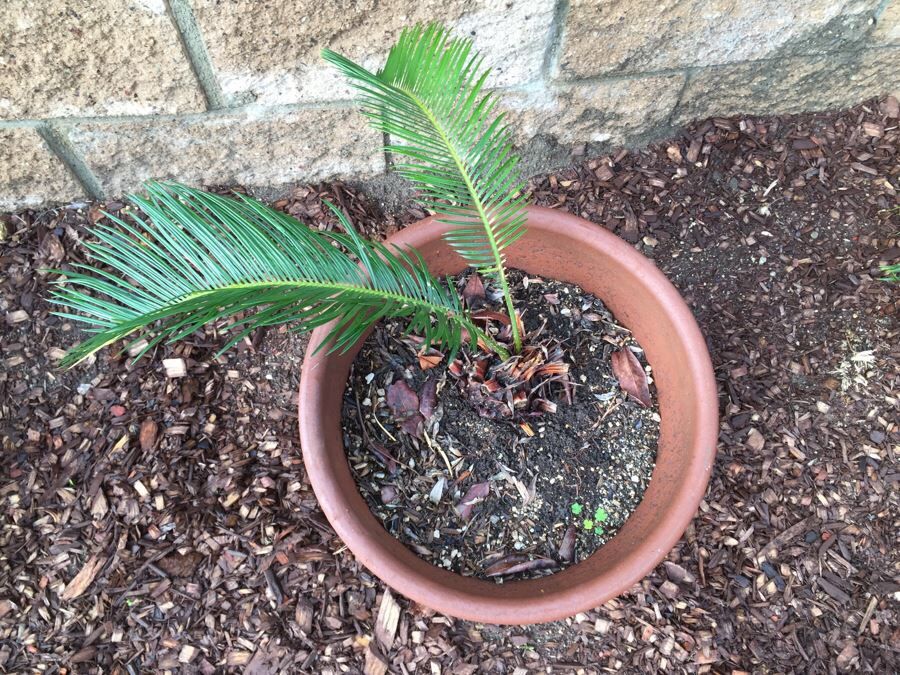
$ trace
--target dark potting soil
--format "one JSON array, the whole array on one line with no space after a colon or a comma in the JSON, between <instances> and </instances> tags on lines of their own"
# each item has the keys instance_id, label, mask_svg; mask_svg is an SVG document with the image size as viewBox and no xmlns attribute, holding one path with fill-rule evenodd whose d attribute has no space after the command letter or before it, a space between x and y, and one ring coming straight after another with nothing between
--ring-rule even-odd
<instances>
[{"instance_id":1,"label":"dark potting soil","mask_svg":"<svg viewBox=\"0 0 900 675\"><path fill-rule=\"evenodd\" d=\"M430 354L439 365L423 370L416 345L403 336L403 322L386 322L376 329L354 362L344 400L343 423L345 448L360 492L386 529L428 562L465 575L496 578L526 578L549 574L588 556L613 537L640 502L654 467L659 430L656 404L647 409L620 389L611 367L611 353L630 348L649 372L639 346L597 298L570 284L534 278L513 270L510 278L514 300L532 344L569 365L569 374L547 380L536 389L527 387L529 399L542 398L537 404L504 408L502 393L491 399L484 384L469 384L459 373L461 363L470 364L480 356L464 353L450 370L444 354ZM397 393L404 392L406 408L423 410L418 426L397 412ZM487 304L500 310L496 292L488 286ZM489 380L499 359L495 356L483 379ZM456 279L461 288L468 275ZM436 384L436 397L427 391Z\"/></svg>"}]
</instances>

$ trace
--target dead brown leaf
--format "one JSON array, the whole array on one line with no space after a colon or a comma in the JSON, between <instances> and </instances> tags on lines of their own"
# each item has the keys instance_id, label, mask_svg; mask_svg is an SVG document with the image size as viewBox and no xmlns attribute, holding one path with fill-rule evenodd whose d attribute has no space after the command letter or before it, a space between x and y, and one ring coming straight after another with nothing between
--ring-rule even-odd
<instances>
[{"instance_id":1,"label":"dead brown leaf","mask_svg":"<svg viewBox=\"0 0 900 675\"><path fill-rule=\"evenodd\" d=\"M388 385L386 393L386 401L397 422L404 431L414 436L421 437L424 419L419 410L419 397L405 381L401 380Z\"/></svg>"},{"instance_id":2,"label":"dead brown leaf","mask_svg":"<svg viewBox=\"0 0 900 675\"><path fill-rule=\"evenodd\" d=\"M420 351L417 355L420 368L424 371L435 367L440 364L444 357L444 353L432 348L425 351Z\"/></svg>"},{"instance_id":3,"label":"dead brown leaf","mask_svg":"<svg viewBox=\"0 0 900 675\"><path fill-rule=\"evenodd\" d=\"M422 386L419 396L419 411L423 417L427 420L431 418L437 406L437 378L430 375Z\"/></svg>"},{"instance_id":4,"label":"dead brown leaf","mask_svg":"<svg viewBox=\"0 0 900 675\"><path fill-rule=\"evenodd\" d=\"M550 568L556 566L556 562L548 558L540 557L529 559L524 554L515 554L506 557L494 563L484 570L484 574L488 577L510 575L523 572Z\"/></svg>"},{"instance_id":5,"label":"dead brown leaf","mask_svg":"<svg viewBox=\"0 0 900 675\"><path fill-rule=\"evenodd\" d=\"M468 278L465 286L462 292L462 296L466 304L470 309L475 310L480 308L485 304L486 296L484 284L480 276L476 273L472 273Z\"/></svg>"},{"instance_id":6,"label":"dead brown leaf","mask_svg":"<svg viewBox=\"0 0 900 675\"><path fill-rule=\"evenodd\" d=\"M652 403L645 371L636 357L630 349L624 348L613 353L611 357L612 369L622 389L645 407L649 407Z\"/></svg>"},{"instance_id":7,"label":"dead brown leaf","mask_svg":"<svg viewBox=\"0 0 900 675\"><path fill-rule=\"evenodd\" d=\"M471 486L467 491L461 501L457 504L456 509L461 518L466 521L470 520L475 506L486 498L490 493L490 483L486 481Z\"/></svg>"},{"instance_id":8,"label":"dead brown leaf","mask_svg":"<svg viewBox=\"0 0 900 675\"><path fill-rule=\"evenodd\" d=\"M369 447L372 452L379 461L388 471L391 475L396 474L398 467L398 462L383 445L373 440L370 440Z\"/></svg>"}]
</instances>

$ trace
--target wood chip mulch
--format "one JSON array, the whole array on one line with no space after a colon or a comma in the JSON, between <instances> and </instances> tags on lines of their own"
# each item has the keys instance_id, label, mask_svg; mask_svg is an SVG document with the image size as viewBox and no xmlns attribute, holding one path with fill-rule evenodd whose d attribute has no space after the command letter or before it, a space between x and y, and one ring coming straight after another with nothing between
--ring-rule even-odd
<instances>
[{"instance_id":1,"label":"wood chip mulch","mask_svg":"<svg viewBox=\"0 0 900 675\"><path fill-rule=\"evenodd\" d=\"M879 265L900 258L900 121L895 98L831 114L708 120L650 149L576 160L577 166L531 182L535 201L578 214L614 230L653 258L686 296L707 336L719 381L722 418L719 452L709 491L693 524L664 563L628 593L590 612L550 625L516 628L477 625L438 616L388 590L356 563L319 512L301 463L295 406L304 339L278 330L257 334L220 359L212 358L222 338L212 329L132 365L107 353L66 373L53 365L76 335L44 302L49 276L38 270L82 259L83 227L101 217L97 203L0 216L0 321L4 322L0 360L0 520L0 672L489 673L568 672L897 672L900 668L900 513L897 484L900 288L879 281ZM308 223L324 224L323 195L344 206L365 233L381 235L423 215L413 209L383 216L365 196L341 184L301 187L278 205Z\"/></svg>"}]
</instances>

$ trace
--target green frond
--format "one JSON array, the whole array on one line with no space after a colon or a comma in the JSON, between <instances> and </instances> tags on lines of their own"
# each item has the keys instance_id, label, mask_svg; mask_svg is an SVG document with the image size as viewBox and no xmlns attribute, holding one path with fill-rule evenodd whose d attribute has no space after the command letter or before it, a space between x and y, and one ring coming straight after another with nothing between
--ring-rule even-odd
<instances>
[{"instance_id":1,"label":"green frond","mask_svg":"<svg viewBox=\"0 0 900 675\"><path fill-rule=\"evenodd\" d=\"M377 75L333 51L323 49L322 56L348 77L357 90L362 109L375 128L399 141L386 149L404 159L394 168L417 185L424 205L437 213L441 221L458 226L447 235L448 243L479 271L497 280L506 299L517 351L521 345L507 284L503 250L523 235L526 220L524 186L518 175L518 157L514 154L511 134L503 113L497 114L497 96L483 91L488 70L482 68L482 59L473 50L471 39L452 38L446 29L436 24L405 29Z\"/></svg>"},{"instance_id":2,"label":"green frond","mask_svg":"<svg viewBox=\"0 0 900 675\"><path fill-rule=\"evenodd\" d=\"M234 200L172 183L147 183L147 197L131 196L131 201L143 213L128 220L110 214L93 230L97 240L85 244L95 259L110 270L78 265L59 280L50 300L64 308L56 314L88 324L95 335L68 352L62 364L71 367L99 349L134 334L149 333L139 356L163 340L176 341L207 324L247 313L230 324L234 334L222 352L258 327L291 323L294 330L306 331L339 318L326 343L331 350L346 350L374 323L384 317L407 318L410 330L422 334L427 343L436 343L455 351L461 343L463 330L483 338L484 334L470 323L456 292L433 277L416 253L361 239L341 210L329 204L347 233L320 232L243 195Z\"/></svg>"}]
</instances>

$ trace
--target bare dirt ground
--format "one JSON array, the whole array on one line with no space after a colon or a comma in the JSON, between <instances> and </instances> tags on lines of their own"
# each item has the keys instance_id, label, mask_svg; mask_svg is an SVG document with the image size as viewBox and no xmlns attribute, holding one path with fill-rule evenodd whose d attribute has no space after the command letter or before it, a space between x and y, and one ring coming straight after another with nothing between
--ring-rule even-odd
<instances>
[{"instance_id":1,"label":"bare dirt ground","mask_svg":"<svg viewBox=\"0 0 900 675\"><path fill-rule=\"evenodd\" d=\"M77 337L72 325L50 315L44 296L52 276L38 270L82 260L84 227L101 216L97 203L2 216L0 407L3 461L0 470L0 672L489 673L714 672L832 673L842 671L885 673L900 671L900 515L898 489L899 288L879 280L879 265L899 257L900 121L895 98L835 113L786 117L711 119L648 149L589 159L531 183L535 202L575 213L614 230L651 256L687 297L708 339L720 387L721 429L718 458L709 489L696 520L663 564L626 594L592 611L552 625L515 628L479 625L439 616L392 593L358 565L320 513L303 469L295 409L304 339L273 329L214 359L220 340L214 329L144 358L135 366L107 351L90 363L62 373L53 363ZM300 188L278 205L309 223L325 223L320 197L337 199L369 234L383 235L423 215L412 208L384 215L365 196L336 184ZM183 359L184 374L164 368L163 359Z\"/></svg>"}]
</instances>

